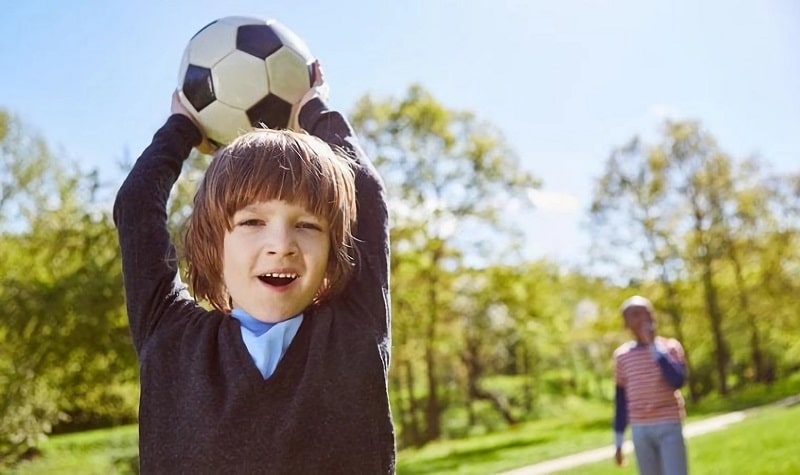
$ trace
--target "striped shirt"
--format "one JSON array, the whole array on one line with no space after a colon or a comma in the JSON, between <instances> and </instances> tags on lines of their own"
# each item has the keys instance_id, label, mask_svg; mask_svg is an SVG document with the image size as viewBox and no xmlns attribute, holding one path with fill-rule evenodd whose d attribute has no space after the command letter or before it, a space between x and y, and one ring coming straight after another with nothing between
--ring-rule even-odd
<instances>
[{"instance_id":1,"label":"striped shirt","mask_svg":"<svg viewBox=\"0 0 800 475\"><path fill-rule=\"evenodd\" d=\"M656 337L655 346L642 346L632 341L622 345L614 352L616 385L623 390L622 407L616 407L618 412L615 430L621 432L629 421L633 424L644 424L662 422L681 421L685 415L684 400L679 388L683 384L684 368L684 350L676 339Z\"/></svg>"}]
</instances>

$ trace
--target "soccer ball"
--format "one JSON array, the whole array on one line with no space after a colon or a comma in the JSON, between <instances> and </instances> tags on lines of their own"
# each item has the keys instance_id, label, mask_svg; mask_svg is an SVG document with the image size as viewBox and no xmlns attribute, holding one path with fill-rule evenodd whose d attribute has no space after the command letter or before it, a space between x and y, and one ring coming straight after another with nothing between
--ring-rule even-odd
<instances>
[{"instance_id":1,"label":"soccer ball","mask_svg":"<svg viewBox=\"0 0 800 475\"><path fill-rule=\"evenodd\" d=\"M313 85L313 57L303 40L289 29L275 20L232 16L215 20L197 32L190 40L184 51L179 71L178 86L178 98L203 128L209 140L218 146L226 145L239 135L256 127L288 128L292 107Z\"/></svg>"}]
</instances>

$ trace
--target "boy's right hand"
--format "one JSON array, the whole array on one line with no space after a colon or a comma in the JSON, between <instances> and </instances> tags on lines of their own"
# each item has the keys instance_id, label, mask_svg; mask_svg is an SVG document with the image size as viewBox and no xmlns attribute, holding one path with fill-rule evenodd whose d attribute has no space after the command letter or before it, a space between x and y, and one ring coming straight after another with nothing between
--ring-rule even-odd
<instances>
[{"instance_id":1,"label":"boy's right hand","mask_svg":"<svg viewBox=\"0 0 800 475\"><path fill-rule=\"evenodd\" d=\"M195 147L199 152L208 155L212 155L218 148L208 140L202 127L186 108L180 100L177 89L172 93L171 110L171 114L179 114L188 118L195 126L202 136L201 142L197 145Z\"/></svg>"}]
</instances>

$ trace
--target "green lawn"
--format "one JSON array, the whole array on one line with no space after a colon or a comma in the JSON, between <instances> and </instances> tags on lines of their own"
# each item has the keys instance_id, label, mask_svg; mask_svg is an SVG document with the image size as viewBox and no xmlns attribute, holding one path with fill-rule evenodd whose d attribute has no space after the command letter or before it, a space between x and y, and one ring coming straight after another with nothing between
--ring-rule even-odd
<instances>
[{"instance_id":1,"label":"green lawn","mask_svg":"<svg viewBox=\"0 0 800 475\"><path fill-rule=\"evenodd\" d=\"M397 475L436 475L441 474L482 475L508 470L531 463L569 454L582 450L591 449L610 442L612 438L610 427L610 407L607 402L586 400L572 396L562 396L546 402L548 416L540 420L520 424L504 430L483 435L476 435L466 439L444 440L431 443L420 449L404 449L398 455Z\"/></svg>"},{"instance_id":2,"label":"green lawn","mask_svg":"<svg viewBox=\"0 0 800 475\"><path fill-rule=\"evenodd\" d=\"M126 475L134 473L131 469L131 462L135 461L138 451L138 426L132 425L109 429L97 430L51 437L42 446L43 456L31 462L24 462L11 471L11 475L69 475L73 474L88 475Z\"/></svg>"},{"instance_id":3,"label":"green lawn","mask_svg":"<svg viewBox=\"0 0 800 475\"><path fill-rule=\"evenodd\" d=\"M600 428L596 427L585 429L570 426L568 421L556 424L546 422L522 424L505 432L462 440L433 443L420 450L406 450L399 453L397 475L427 475L442 474L481 475L508 470L531 463L565 455L582 450L591 449L609 442L610 432L607 427Z\"/></svg>"},{"instance_id":4,"label":"green lawn","mask_svg":"<svg viewBox=\"0 0 800 475\"><path fill-rule=\"evenodd\" d=\"M800 425L800 404L789 408L772 408L752 413L743 421L733 425L724 430L697 436L687 440L690 474L695 475L723 475L736 474L759 475L791 475L800 474L800 443L797 436L797 429ZM558 473L564 475L632 475L637 473L635 466L635 458L632 453L628 455L628 464L623 470L613 465L611 452L608 461L580 467Z\"/></svg>"},{"instance_id":5,"label":"green lawn","mask_svg":"<svg viewBox=\"0 0 800 475\"><path fill-rule=\"evenodd\" d=\"M561 413L547 419L521 424L504 431L458 440L435 442L417 450L402 450L398 456L398 475L493 474L581 451L610 445L611 439L609 411L606 403L565 398ZM800 445L796 435L800 422L800 405L789 408L770 408L754 412L746 419L723 431L700 436L688 440L691 474L800 474ZM136 460L137 426L124 427L51 437L42 447L42 458L21 464L10 475L78 474L85 475L118 475L135 473L131 463ZM620 469L612 465L609 452L609 461L562 472L566 474L607 474L623 475L636 473L634 456L630 453L628 467Z\"/></svg>"}]
</instances>

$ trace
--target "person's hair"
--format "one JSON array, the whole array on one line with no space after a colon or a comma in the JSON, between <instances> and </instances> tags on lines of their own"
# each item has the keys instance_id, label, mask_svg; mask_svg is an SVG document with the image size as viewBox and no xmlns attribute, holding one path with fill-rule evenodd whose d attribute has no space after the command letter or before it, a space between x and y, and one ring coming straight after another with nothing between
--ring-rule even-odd
<instances>
[{"instance_id":1,"label":"person's hair","mask_svg":"<svg viewBox=\"0 0 800 475\"><path fill-rule=\"evenodd\" d=\"M652 314L654 310L653 307L652 302L648 299L639 295L635 295L630 297L623 302L620 307L620 311L623 317L628 309L632 307L642 307L648 310Z\"/></svg>"},{"instance_id":2,"label":"person's hair","mask_svg":"<svg viewBox=\"0 0 800 475\"><path fill-rule=\"evenodd\" d=\"M312 135L284 130L259 129L242 135L215 155L194 197L194 204L184 235L185 255L189 285L197 300L206 300L215 308L224 312L230 311L229 296L225 288L222 269L224 235L233 228L233 215L250 204L272 200L281 200L302 206L315 215L326 218L330 228L330 250L325 279L313 302L318 303L332 298L341 292L352 272L356 256L352 231L356 217L354 162L345 152L331 147Z\"/></svg>"}]
</instances>

